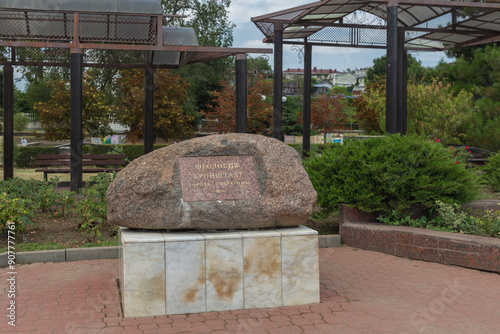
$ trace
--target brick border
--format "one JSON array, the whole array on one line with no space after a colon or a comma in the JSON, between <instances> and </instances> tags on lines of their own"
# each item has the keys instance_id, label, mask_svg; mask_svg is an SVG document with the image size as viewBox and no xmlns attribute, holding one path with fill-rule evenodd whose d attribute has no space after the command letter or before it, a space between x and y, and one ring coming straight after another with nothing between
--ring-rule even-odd
<instances>
[{"instance_id":1,"label":"brick border","mask_svg":"<svg viewBox=\"0 0 500 334\"><path fill-rule=\"evenodd\" d=\"M391 226L369 221L374 219L374 215L361 212L355 208L351 209L343 204L341 211L340 235L342 244L362 249L375 251L401 257L483 270L500 273L500 239L495 238L461 234L401 226Z\"/></svg>"}]
</instances>

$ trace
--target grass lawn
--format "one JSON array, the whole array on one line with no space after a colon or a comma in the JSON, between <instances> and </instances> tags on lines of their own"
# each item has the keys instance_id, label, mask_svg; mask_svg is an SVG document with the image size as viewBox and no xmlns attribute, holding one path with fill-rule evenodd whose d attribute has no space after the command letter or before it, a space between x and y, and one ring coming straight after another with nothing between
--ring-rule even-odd
<instances>
[{"instance_id":1,"label":"grass lawn","mask_svg":"<svg viewBox=\"0 0 500 334\"><path fill-rule=\"evenodd\" d=\"M20 169L14 168L14 177L18 177L26 180L33 179L43 181L43 172L35 172L35 169ZM49 180L54 177L59 176L61 182L70 182L70 173L64 173L62 174L48 174ZM97 173L83 173L83 181L88 181L92 175L96 177ZM4 171L3 170L3 166L0 166L0 180L3 180Z\"/></svg>"}]
</instances>

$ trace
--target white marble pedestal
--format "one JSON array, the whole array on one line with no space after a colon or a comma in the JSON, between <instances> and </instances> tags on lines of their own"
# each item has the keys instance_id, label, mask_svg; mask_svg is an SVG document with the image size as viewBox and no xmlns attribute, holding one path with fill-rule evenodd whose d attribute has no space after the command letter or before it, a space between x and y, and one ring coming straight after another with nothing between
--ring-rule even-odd
<instances>
[{"instance_id":1,"label":"white marble pedestal","mask_svg":"<svg viewBox=\"0 0 500 334\"><path fill-rule=\"evenodd\" d=\"M121 255L120 264L120 277L123 308L125 317L134 317L271 307L319 303L319 268L317 232L304 226L269 230L192 232L149 232L120 228Z\"/></svg>"}]
</instances>

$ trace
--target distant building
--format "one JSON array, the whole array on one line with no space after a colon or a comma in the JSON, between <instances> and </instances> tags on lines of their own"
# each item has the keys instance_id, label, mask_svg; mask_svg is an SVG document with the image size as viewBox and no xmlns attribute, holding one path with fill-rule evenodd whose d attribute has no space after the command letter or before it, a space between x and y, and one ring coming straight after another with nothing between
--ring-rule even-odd
<instances>
[{"instance_id":1,"label":"distant building","mask_svg":"<svg viewBox=\"0 0 500 334\"><path fill-rule=\"evenodd\" d=\"M319 69L315 67L311 70L311 76L316 79L319 83L314 85L313 94L324 94L331 88L335 86L346 87L353 87L352 94L355 95L360 95L365 89L365 82L367 68L357 69L354 73L342 72L335 69ZM301 95L303 90L299 88L298 80L302 80L304 73L304 69L300 68L288 68L287 70L283 71L284 79L289 81L283 83L285 95Z\"/></svg>"},{"instance_id":2,"label":"distant building","mask_svg":"<svg viewBox=\"0 0 500 334\"><path fill-rule=\"evenodd\" d=\"M357 79L357 85L354 86L353 91L353 95L360 95L365 89L365 83L366 73L368 69L369 68L365 68L357 70L355 72Z\"/></svg>"},{"instance_id":3,"label":"distant building","mask_svg":"<svg viewBox=\"0 0 500 334\"><path fill-rule=\"evenodd\" d=\"M340 72L335 69L334 70L330 69L317 69L317 67L315 67L311 69L311 76L316 78L320 80L328 78L329 75L336 73L343 73L341 72ZM284 78L288 80L292 80L297 78L297 76L303 76L304 74L304 69L302 68L292 69L288 68L287 70L283 71Z\"/></svg>"}]
</instances>

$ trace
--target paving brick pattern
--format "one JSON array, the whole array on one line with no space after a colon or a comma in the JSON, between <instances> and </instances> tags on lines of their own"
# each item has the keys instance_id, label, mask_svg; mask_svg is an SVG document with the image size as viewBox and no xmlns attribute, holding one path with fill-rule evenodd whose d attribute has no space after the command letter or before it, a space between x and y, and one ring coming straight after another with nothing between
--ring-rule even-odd
<instances>
[{"instance_id":1,"label":"paving brick pattern","mask_svg":"<svg viewBox=\"0 0 500 334\"><path fill-rule=\"evenodd\" d=\"M122 318L117 281L119 260L97 260L57 263L42 263L17 266L16 299L17 324L15 328L8 325L6 317L1 316L0 333L288 333L395 333L399 334L418 333L500 333L500 275L476 270L400 258L380 253L347 247L320 249L320 263L321 303L303 306L273 308L138 318ZM3 267L0 271L0 313L6 314L8 300L7 269Z\"/></svg>"}]
</instances>

